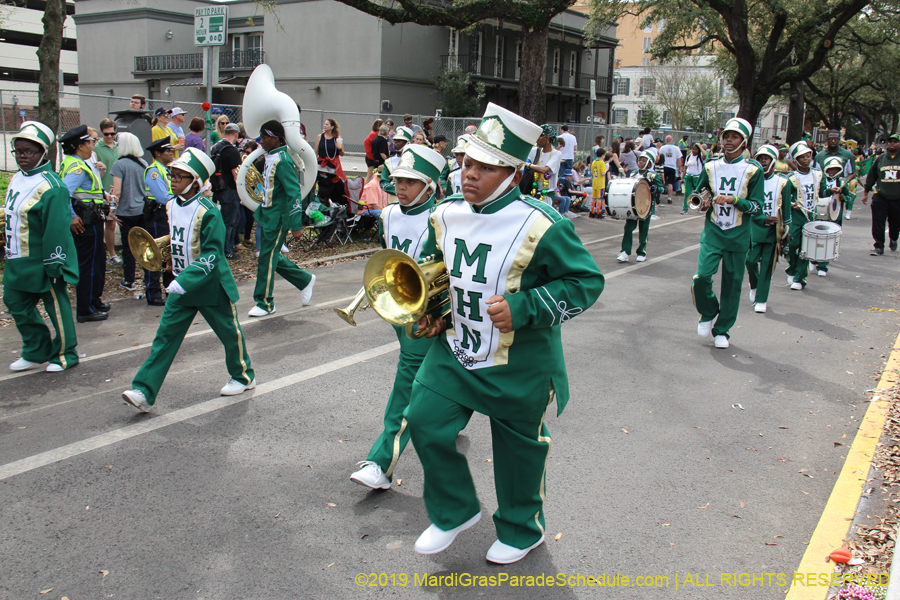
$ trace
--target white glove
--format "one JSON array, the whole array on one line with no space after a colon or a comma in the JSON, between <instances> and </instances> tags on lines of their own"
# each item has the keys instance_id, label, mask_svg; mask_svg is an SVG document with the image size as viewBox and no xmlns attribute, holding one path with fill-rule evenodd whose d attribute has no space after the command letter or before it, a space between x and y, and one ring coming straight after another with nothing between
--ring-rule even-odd
<instances>
[{"instance_id":1,"label":"white glove","mask_svg":"<svg viewBox=\"0 0 900 600\"><path fill-rule=\"evenodd\" d=\"M170 294L177 294L182 295L185 293L185 289L175 280L166 288L166 292Z\"/></svg>"}]
</instances>

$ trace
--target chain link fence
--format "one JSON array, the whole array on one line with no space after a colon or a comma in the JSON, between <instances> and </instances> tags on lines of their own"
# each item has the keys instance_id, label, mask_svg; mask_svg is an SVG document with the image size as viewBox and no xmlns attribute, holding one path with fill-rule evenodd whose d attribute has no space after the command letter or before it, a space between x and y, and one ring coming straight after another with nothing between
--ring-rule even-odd
<instances>
[{"instance_id":1,"label":"chain link fence","mask_svg":"<svg viewBox=\"0 0 900 600\"><path fill-rule=\"evenodd\" d=\"M345 149L344 170L350 175L366 172L363 142L369 134L376 119L392 122L394 128L403 125L403 115L368 112L340 112L315 109L303 109L301 116L310 145L314 145L316 137L322 130L326 118L336 120ZM60 134L82 123L97 128L103 118L114 118L113 112L128 110L131 98L81 93L64 93L59 95L60 107ZM36 120L38 112L38 92L32 91L0 90L0 125L4 150L0 162L0 170L10 171L16 168L7 138L26 120ZM637 138L641 128L635 126L588 124L569 124L569 132L577 138L578 152L575 159L588 161L596 136L603 136L607 148L614 137ZM421 127L425 119L433 118L432 134L445 136L448 142L443 154L448 155L468 125L477 125L480 119L475 117L463 118L436 117L427 115L413 115L413 123ZM187 131L192 117L206 118L201 103L173 100L148 99L145 108L151 115L159 107L172 108L177 106L185 111L185 121L182 127ZM651 135L664 140L666 135L671 135L676 144L685 134L690 144L700 141L707 143L715 140L708 134L694 131L654 130ZM228 116L229 122L242 123L242 107L238 105L214 104L209 112L213 122L221 115ZM757 147L768 140L778 140L783 131L761 127L755 134L753 147ZM563 123L549 123L558 129ZM259 133L250 131L247 135L254 137Z\"/></svg>"}]
</instances>

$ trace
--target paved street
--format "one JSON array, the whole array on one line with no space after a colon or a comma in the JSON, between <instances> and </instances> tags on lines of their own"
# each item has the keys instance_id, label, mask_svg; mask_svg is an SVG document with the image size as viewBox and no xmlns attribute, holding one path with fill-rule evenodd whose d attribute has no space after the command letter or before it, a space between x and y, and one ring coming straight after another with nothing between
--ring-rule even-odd
<instances>
[{"instance_id":1,"label":"paved street","mask_svg":"<svg viewBox=\"0 0 900 600\"><path fill-rule=\"evenodd\" d=\"M766 315L755 314L745 296L729 350L698 340L690 290L702 220L666 206L651 229L647 263L616 263L623 222L576 219L576 229L608 279L598 304L563 327L572 399L562 416L547 413L554 444L548 462L546 514L548 542L519 563L505 567L485 563L484 554L496 537L489 516L495 508L488 420L476 415L458 441L472 468L486 517L445 552L428 558L414 553L412 543L429 522L422 502L422 469L411 444L399 462L391 491L371 493L348 479L378 434L398 355L394 331L370 310L357 315L356 329L338 319L331 308L346 305L361 285L364 259L318 268L313 303L301 309L299 292L278 280L275 315L243 324L259 385L255 393L226 399L217 395L227 376L222 348L199 315L162 389L153 414L141 415L119 399L148 352L162 310L131 299L114 304L109 321L76 325L83 364L59 375L40 372L0 375L0 598L136 599L439 598L779 599L786 590L778 584L722 587L722 574L792 573L800 562L866 407L864 391L873 387L900 328L898 312L869 310L897 308L900 252L871 258L870 212L858 202L853 220L845 223L840 256L825 279L812 275L804 292L789 291L779 263ZM465 587L465 577L558 575L656 578L654 587ZM12 326L0 329L0 354L11 363L21 344ZM459 584L420 588L413 576L463 574ZM240 283L239 315L251 308L252 281ZM358 587L356 574L386 574L371 587Z\"/></svg>"}]
</instances>

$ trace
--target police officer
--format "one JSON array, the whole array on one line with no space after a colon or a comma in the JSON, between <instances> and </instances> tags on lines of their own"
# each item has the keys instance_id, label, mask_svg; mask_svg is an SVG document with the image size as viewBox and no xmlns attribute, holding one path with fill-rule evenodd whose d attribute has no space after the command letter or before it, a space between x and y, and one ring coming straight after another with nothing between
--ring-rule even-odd
<instances>
[{"instance_id":1,"label":"police officer","mask_svg":"<svg viewBox=\"0 0 900 600\"><path fill-rule=\"evenodd\" d=\"M86 125L80 125L70 130L59 139L65 154L61 167L60 176L69 193L71 204L71 230L74 236L80 276L76 289L76 319L79 323L106 320L110 306L101 300L105 279L105 258L103 205L105 196L100 178L86 161L90 159L95 139L90 136Z\"/></svg>"},{"instance_id":2,"label":"police officer","mask_svg":"<svg viewBox=\"0 0 900 600\"><path fill-rule=\"evenodd\" d=\"M174 196L167 167L174 159L174 149L169 138L161 138L144 148L153 155L154 160L144 171L145 206L143 224L146 231L155 239L169 234L169 228L166 205ZM170 271L154 272L145 271L144 277L145 285L145 293L148 305L155 306L165 305L160 283L161 274L165 288L174 279Z\"/></svg>"}]
</instances>

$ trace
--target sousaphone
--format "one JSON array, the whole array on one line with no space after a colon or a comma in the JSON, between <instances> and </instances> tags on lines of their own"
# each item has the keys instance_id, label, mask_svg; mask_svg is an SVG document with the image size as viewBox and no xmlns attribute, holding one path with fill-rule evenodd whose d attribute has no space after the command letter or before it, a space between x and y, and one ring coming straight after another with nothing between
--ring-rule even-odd
<instances>
[{"instance_id":1,"label":"sousaphone","mask_svg":"<svg viewBox=\"0 0 900 600\"><path fill-rule=\"evenodd\" d=\"M286 94L277 90L273 71L268 65L262 64L255 68L248 81L243 98L242 112L244 128L250 136L255 136L266 121L273 120L281 122L285 130L285 141L296 168L301 190L301 198L306 197L315 184L318 165L314 151L301 135L300 124L300 112L296 102ZM253 162L266 153L260 146L244 160L239 169L236 181L237 191L243 205L254 211L260 206L265 194L264 178L254 166Z\"/></svg>"}]
</instances>

